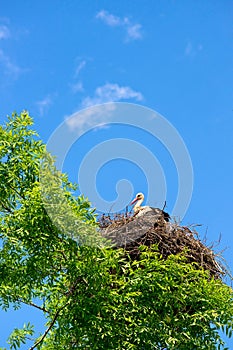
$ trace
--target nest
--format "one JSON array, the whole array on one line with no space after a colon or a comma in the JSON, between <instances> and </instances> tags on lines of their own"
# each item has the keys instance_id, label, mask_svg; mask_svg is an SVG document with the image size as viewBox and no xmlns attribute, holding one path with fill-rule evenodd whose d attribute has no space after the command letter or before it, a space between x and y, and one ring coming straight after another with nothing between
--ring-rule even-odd
<instances>
[{"instance_id":1,"label":"nest","mask_svg":"<svg viewBox=\"0 0 233 350\"><path fill-rule=\"evenodd\" d=\"M139 259L141 252L140 246L144 245L149 247L154 244L156 244L160 253L162 258L165 259L170 255L184 253L188 263L196 263L196 266L208 270L212 277L219 279L226 275L230 275L227 269L221 261L223 259L220 254L214 253L213 246L206 246L204 242L200 240L197 232L194 227L181 226L176 223L167 222L166 215L164 218L164 212L158 209L153 210L157 210L156 215L153 213L148 217L145 215L139 218L131 213L123 214L118 214L112 217L109 215L102 215L99 220L99 226L102 235L112 241L115 248L124 248L128 255L134 260ZM133 233L136 229L137 234Z\"/></svg>"},{"instance_id":2,"label":"nest","mask_svg":"<svg viewBox=\"0 0 233 350\"><path fill-rule=\"evenodd\" d=\"M115 228L120 227L128 223L129 222L134 220L134 217L132 212L128 212L126 213L118 214L118 213L111 216L109 213L108 215L104 214L98 219L98 223L101 230L108 228Z\"/></svg>"}]
</instances>

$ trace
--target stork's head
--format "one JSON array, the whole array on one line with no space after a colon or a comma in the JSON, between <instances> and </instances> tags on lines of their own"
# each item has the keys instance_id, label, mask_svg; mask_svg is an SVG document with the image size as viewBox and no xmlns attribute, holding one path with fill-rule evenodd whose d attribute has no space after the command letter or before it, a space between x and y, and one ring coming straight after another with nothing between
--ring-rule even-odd
<instances>
[{"instance_id":1,"label":"stork's head","mask_svg":"<svg viewBox=\"0 0 233 350\"><path fill-rule=\"evenodd\" d=\"M145 200L144 199L144 194L142 193L138 193L135 198L131 203L131 205L140 200L141 201Z\"/></svg>"}]
</instances>

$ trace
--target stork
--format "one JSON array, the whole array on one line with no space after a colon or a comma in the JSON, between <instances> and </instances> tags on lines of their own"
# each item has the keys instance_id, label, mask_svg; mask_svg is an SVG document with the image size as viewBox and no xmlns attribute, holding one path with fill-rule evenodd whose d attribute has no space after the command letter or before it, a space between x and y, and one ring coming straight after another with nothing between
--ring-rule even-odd
<instances>
[{"instance_id":1,"label":"stork","mask_svg":"<svg viewBox=\"0 0 233 350\"><path fill-rule=\"evenodd\" d=\"M150 207L148 206L141 206L142 202L143 204L144 198L144 194L140 192L136 195L136 196L134 200L131 203L131 205L135 203L137 203L134 206L133 210L135 214L139 213L140 211L144 209L148 209Z\"/></svg>"},{"instance_id":2,"label":"stork","mask_svg":"<svg viewBox=\"0 0 233 350\"><path fill-rule=\"evenodd\" d=\"M139 192L134 199L130 204L132 205L135 203L136 203L133 208L134 214L135 215L140 216L145 214L149 211L156 211L160 210L164 217L164 220L168 222L170 218L169 214L160 209L153 208L149 206L141 206L144 200L144 194L140 192Z\"/></svg>"},{"instance_id":3,"label":"stork","mask_svg":"<svg viewBox=\"0 0 233 350\"><path fill-rule=\"evenodd\" d=\"M135 240L135 242L145 236L152 229L156 228L160 224L164 224L161 219L165 220L165 226L168 221L170 217L169 214L158 208L154 208L149 206L140 206L143 202L144 198L144 194L140 192L136 196L134 200L129 204L134 205L132 204L136 203L133 208L134 214L132 217L132 220L128 221L122 220L122 225L119 226L110 224L110 225L102 229L101 230L101 235L111 241L114 246L125 248L127 244L132 244Z\"/></svg>"}]
</instances>

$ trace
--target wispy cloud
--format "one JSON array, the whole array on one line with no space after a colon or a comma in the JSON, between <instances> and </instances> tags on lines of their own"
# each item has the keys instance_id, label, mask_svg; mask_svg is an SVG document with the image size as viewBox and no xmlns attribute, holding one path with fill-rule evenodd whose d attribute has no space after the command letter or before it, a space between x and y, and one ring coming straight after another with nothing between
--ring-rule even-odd
<instances>
[{"instance_id":1,"label":"wispy cloud","mask_svg":"<svg viewBox=\"0 0 233 350\"><path fill-rule=\"evenodd\" d=\"M112 84L108 83L104 85L97 87L95 91L94 96L91 97L89 96L84 99L82 103L82 107L89 107L93 105L100 104L108 102L116 102L122 100L132 100L140 101L143 99L143 95L139 92L135 91L131 88L128 86L120 86L117 84Z\"/></svg>"},{"instance_id":2,"label":"wispy cloud","mask_svg":"<svg viewBox=\"0 0 233 350\"><path fill-rule=\"evenodd\" d=\"M87 61L86 63L86 60L81 60L78 64L75 70L75 77L76 77L80 74L81 70L83 70L86 65Z\"/></svg>"},{"instance_id":3,"label":"wispy cloud","mask_svg":"<svg viewBox=\"0 0 233 350\"><path fill-rule=\"evenodd\" d=\"M7 26L5 25L0 25L0 40L9 38L10 36L10 32Z\"/></svg>"},{"instance_id":4,"label":"wispy cloud","mask_svg":"<svg viewBox=\"0 0 233 350\"><path fill-rule=\"evenodd\" d=\"M67 116L65 119L66 124L70 130L75 131L78 133L82 133L84 132L86 128L95 127L95 130L100 129L107 128L106 124L110 122L112 114L116 108L117 107L113 104L109 103L109 104L96 105L91 108L80 110L76 112L70 116Z\"/></svg>"},{"instance_id":5,"label":"wispy cloud","mask_svg":"<svg viewBox=\"0 0 233 350\"><path fill-rule=\"evenodd\" d=\"M87 60L80 57L77 57L75 60L75 67L72 82L68 84L73 94L74 94L85 91L84 90L84 89L82 81L80 79L80 73L85 67L87 63Z\"/></svg>"},{"instance_id":6,"label":"wispy cloud","mask_svg":"<svg viewBox=\"0 0 233 350\"><path fill-rule=\"evenodd\" d=\"M65 118L66 124L70 130L80 133L93 126L96 130L101 128L101 129L109 127L105 125L110 122L116 108L116 104L107 102L118 102L122 100L133 100L140 101L143 99L143 95L141 93L134 90L128 86L120 86L117 84L109 84L109 83L102 86L97 87L94 93L93 97L87 96L83 101L81 105L82 109L74 113L70 116Z\"/></svg>"},{"instance_id":7,"label":"wispy cloud","mask_svg":"<svg viewBox=\"0 0 233 350\"><path fill-rule=\"evenodd\" d=\"M38 106L40 116L44 116L45 112L48 111L49 107L52 105L53 101L52 96L50 95L48 95L41 100L37 102L36 101L37 108Z\"/></svg>"},{"instance_id":8,"label":"wispy cloud","mask_svg":"<svg viewBox=\"0 0 233 350\"><path fill-rule=\"evenodd\" d=\"M133 40L137 40L142 38L142 34L141 29L142 28L141 24L136 24L129 26L127 29L127 34L128 38Z\"/></svg>"},{"instance_id":9,"label":"wispy cloud","mask_svg":"<svg viewBox=\"0 0 233 350\"><path fill-rule=\"evenodd\" d=\"M83 85L81 81L74 83L70 85L71 87L71 89L74 94L78 92L83 92L84 90Z\"/></svg>"},{"instance_id":10,"label":"wispy cloud","mask_svg":"<svg viewBox=\"0 0 233 350\"><path fill-rule=\"evenodd\" d=\"M133 23L128 17L124 17L122 18L114 15L104 10L102 10L97 13L96 18L101 20L107 25L111 27L120 27L124 29L126 33L126 41L142 39L143 35L142 34L142 28L141 24L137 23Z\"/></svg>"},{"instance_id":11,"label":"wispy cloud","mask_svg":"<svg viewBox=\"0 0 233 350\"><path fill-rule=\"evenodd\" d=\"M190 41L186 44L184 52L185 56L190 56L190 57L194 56L199 52L203 50L203 45L201 44L196 45L198 46L194 46Z\"/></svg>"},{"instance_id":12,"label":"wispy cloud","mask_svg":"<svg viewBox=\"0 0 233 350\"><path fill-rule=\"evenodd\" d=\"M14 79L17 79L21 73L22 73L26 70L24 69L23 69L16 64L12 62L12 60L5 54L3 50L0 49L0 66L2 66L2 71L7 75Z\"/></svg>"},{"instance_id":13,"label":"wispy cloud","mask_svg":"<svg viewBox=\"0 0 233 350\"><path fill-rule=\"evenodd\" d=\"M98 12L96 16L97 19L101 19L104 23L110 26L120 26L124 24L124 20L121 19L121 18L107 12L108 11L102 10Z\"/></svg>"}]
</instances>

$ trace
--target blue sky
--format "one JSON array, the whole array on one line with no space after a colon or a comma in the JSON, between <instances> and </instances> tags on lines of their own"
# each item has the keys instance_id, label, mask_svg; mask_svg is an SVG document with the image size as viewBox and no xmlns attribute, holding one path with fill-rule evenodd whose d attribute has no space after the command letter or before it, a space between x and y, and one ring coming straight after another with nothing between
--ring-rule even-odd
<instances>
[{"instance_id":1,"label":"blue sky","mask_svg":"<svg viewBox=\"0 0 233 350\"><path fill-rule=\"evenodd\" d=\"M208 242L215 241L222 234L220 249L228 247L223 256L233 270L233 239L231 221L233 186L232 178L233 166L232 154L233 144L233 20L233 0L179 1L168 0L158 1L76 1L72 0L48 1L0 1L0 122L3 123L11 112L27 109L34 118L36 129L46 143L55 129L62 123L67 123L68 118L84 108L111 101L138 104L156 111L172 124L184 141L191 158L194 175L194 184L191 202L183 220L184 224L203 224L198 229L203 237L207 230ZM176 198L178 185L177 170L171 155L160 141L142 130L124 125L111 125L90 131L80 137L68 152L63 168L73 181L78 181L79 166L90 150L102 142L116 138L131 139L141 144L157 158L166 179L167 210L171 212ZM117 199L116 184L121 178L130 181L133 194L142 190L149 199L147 174L132 161L129 155L128 159L113 159L102 167L96 176L96 186L102 197L109 202ZM4 340L14 321L15 315L7 316L1 313L0 318L5 325L0 332L0 346L4 346ZM26 314L25 310L17 318L20 324ZM99 116L98 123L108 122L107 115L102 120ZM160 204L155 192L154 205Z\"/></svg>"}]
</instances>

